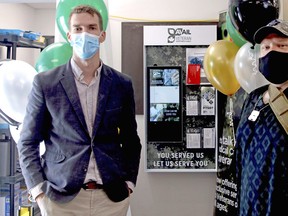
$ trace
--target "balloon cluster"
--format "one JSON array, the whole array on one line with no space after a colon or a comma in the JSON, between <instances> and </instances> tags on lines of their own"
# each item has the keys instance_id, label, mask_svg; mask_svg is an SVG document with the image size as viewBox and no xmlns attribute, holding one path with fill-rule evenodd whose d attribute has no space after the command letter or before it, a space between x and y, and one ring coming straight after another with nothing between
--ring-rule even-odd
<instances>
[{"instance_id":1,"label":"balloon cluster","mask_svg":"<svg viewBox=\"0 0 288 216\"><path fill-rule=\"evenodd\" d=\"M271 21L279 17L279 0L230 0L229 5L228 12L233 25L248 42L254 43L253 37L256 31L261 27L267 25Z\"/></svg>"},{"instance_id":2,"label":"balloon cluster","mask_svg":"<svg viewBox=\"0 0 288 216\"><path fill-rule=\"evenodd\" d=\"M72 49L66 35L69 30L69 24L68 24L70 12L71 12L73 8L79 5L89 5L97 9L100 13L102 17L103 23L103 29L106 30L108 23L108 12L105 4L103 0L60 0L57 6L56 11L56 23L60 33L67 42L56 42L51 44L44 49L40 54L36 62L35 69L36 67L37 72L42 72L46 70L52 69L56 67L66 63L70 59L72 55Z\"/></svg>"},{"instance_id":3,"label":"balloon cluster","mask_svg":"<svg viewBox=\"0 0 288 216\"><path fill-rule=\"evenodd\" d=\"M205 54L203 63L205 73L207 78L214 87L224 94L230 96L237 92L241 86L248 94L253 90L269 83L258 70L257 58L259 57L259 49L255 46L253 37L256 31L261 27L266 25L273 20L279 18L280 5L279 0L229 0L228 12L226 15L226 27L231 41L225 39L216 41L209 46Z\"/></svg>"}]
</instances>

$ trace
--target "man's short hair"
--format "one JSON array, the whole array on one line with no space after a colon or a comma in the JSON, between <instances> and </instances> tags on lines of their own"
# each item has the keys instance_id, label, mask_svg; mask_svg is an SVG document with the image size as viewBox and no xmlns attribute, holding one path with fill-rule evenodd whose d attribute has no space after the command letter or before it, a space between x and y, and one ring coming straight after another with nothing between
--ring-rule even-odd
<instances>
[{"instance_id":1,"label":"man's short hair","mask_svg":"<svg viewBox=\"0 0 288 216\"><path fill-rule=\"evenodd\" d=\"M74 8L73 9L70 14L69 17L69 27L70 29L70 24L72 15L76 14L87 13L93 16L96 14L98 16L100 25L100 29L102 32L103 28L103 20L101 15L99 11L95 8L89 5L79 5Z\"/></svg>"}]
</instances>

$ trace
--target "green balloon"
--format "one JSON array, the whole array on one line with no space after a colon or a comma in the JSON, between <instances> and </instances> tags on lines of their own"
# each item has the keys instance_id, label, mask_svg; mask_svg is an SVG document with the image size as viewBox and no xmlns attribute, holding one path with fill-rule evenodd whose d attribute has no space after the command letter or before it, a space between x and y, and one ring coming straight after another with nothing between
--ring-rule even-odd
<instances>
[{"instance_id":1,"label":"green balloon","mask_svg":"<svg viewBox=\"0 0 288 216\"><path fill-rule=\"evenodd\" d=\"M247 43L247 39L246 41L245 39L235 28L232 23L228 13L226 15L226 27L229 34L233 42L239 47L240 47L245 44Z\"/></svg>"},{"instance_id":2,"label":"green balloon","mask_svg":"<svg viewBox=\"0 0 288 216\"><path fill-rule=\"evenodd\" d=\"M221 27L221 33L222 39L226 40L230 40L230 37L228 31L227 32L226 22L222 24Z\"/></svg>"},{"instance_id":3,"label":"green balloon","mask_svg":"<svg viewBox=\"0 0 288 216\"><path fill-rule=\"evenodd\" d=\"M56 23L60 32L63 37L67 40L67 36L66 34L69 30L68 19L69 21L69 16L73 8L79 5L89 5L97 9L100 13L102 17L103 21L103 30L105 31L107 27L108 21L108 12L105 4L103 0L60 0L57 6L56 11Z\"/></svg>"},{"instance_id":4,"label":"green balloon","mask_svg":"<svg viewBox=\"0 0 288 216\"><path fill-rule=\"evenodd\" d=\"M52 69L56 67L64 64L68 62L68 61L72 56L73 51L71 46L69 43L65 42L56 42L58 43L53 43L43 49L38 58L35 65L35 68L37 72L41 72Z\"/></svg>"}]
</instances>

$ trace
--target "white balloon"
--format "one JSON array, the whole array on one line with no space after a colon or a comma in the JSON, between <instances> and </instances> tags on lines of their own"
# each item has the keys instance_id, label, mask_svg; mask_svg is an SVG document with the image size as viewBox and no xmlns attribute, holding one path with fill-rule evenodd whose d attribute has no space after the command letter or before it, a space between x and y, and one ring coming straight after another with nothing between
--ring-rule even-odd
<instances>
[{"instance_id":1,"label":"white balloon","mask_svg":"<svg viewBox=\"0 0 288 216\"><path fill-rule=\"evenodd\" d=\"M238 51L235 57L234 64L234 70L236 78L238 81L241 87L248 93L249 93L259 87L269 84L269 80L268 82L265 77L259 72L258 68L259 46L256 45L253 50L251 43L248 42L242 46Z\"/></svg>"},{"instance_id":2,"label":"white balloon","mask_svg":"<svg viewBox=\"0 0 288 216\"><path fill-rule=\"evenodd\" d=\"M34 77L37 73L36 69L29 64L23 61L17 60L12 60L8 61L4 61L0 62L0 109L8 116L14 120L18 122L23 122L24 117L28 100L28 96L31 90Z\"/></svg>"},{"instance_id":3,"label":"white balloon","mask_svg":"<svg viewBox=\"0 0 288 216\"><path fill-rule=\"evenodd\" d=\"M18 127L14 126L9 125L11 126L9 126L10 133L15 143L19 143L18 142L20 138L20 134L22 129L22 125L21 123ZM42 155L45 153L46 148L44 142L41 142L40 145L39 150L39 154Z\"/></svg>"}]
</instances>

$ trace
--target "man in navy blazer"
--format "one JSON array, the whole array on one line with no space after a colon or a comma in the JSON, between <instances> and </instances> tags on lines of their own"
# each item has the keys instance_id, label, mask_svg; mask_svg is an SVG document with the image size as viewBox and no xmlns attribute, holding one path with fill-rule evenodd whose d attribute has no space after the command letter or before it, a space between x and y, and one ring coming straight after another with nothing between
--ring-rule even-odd
<instances>
[{"instance_id":1,"label":"man in navy blazer","mask_svg":"<svg viewBox=\"0 0 288 216\"><path fill-rule=\"evenodd\" d=\"M40 208L42 216L69 215L125 216L129 205L129 196L136 184L140 159L141 145L137 130L137 125L135 117L135 106L133 86L130 77L106 65L101 61L99 51L100 43L104 42L106 34L103 30L103 21L99 11L89 6L79 5L71 13L69 23L70 28L67 37L73 48L73 56L68 63L48 71L37 74L34 80L32 90L30 94L19 142L17 144L21 169L27 186ZM40 158L39 153L39 146L41 142L45 143L46 151Z\"/></svg>"}]
</instances>

